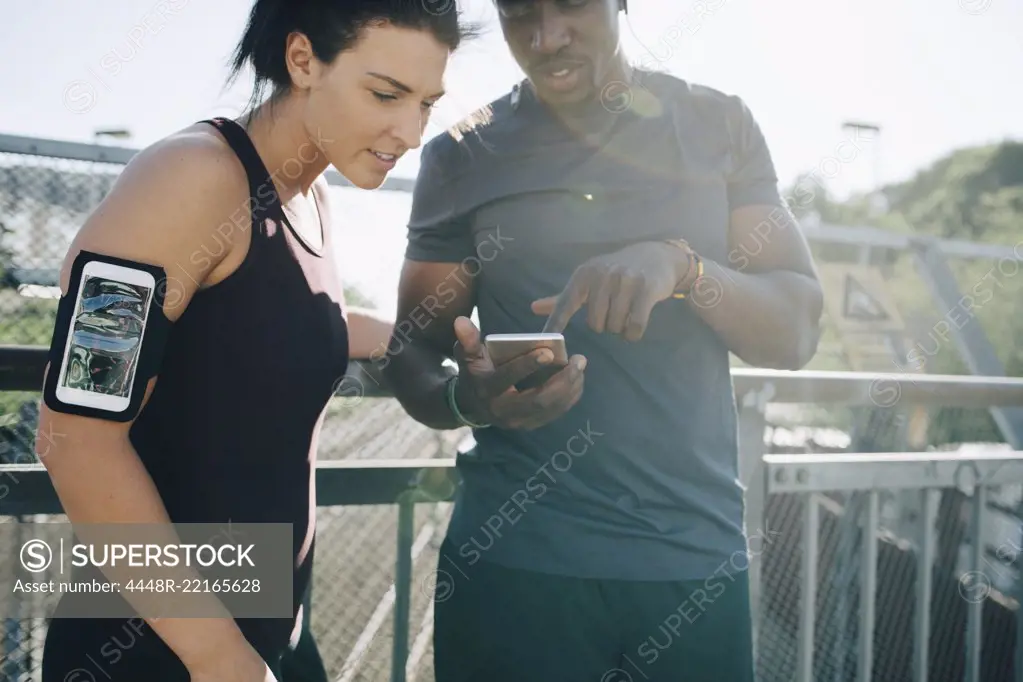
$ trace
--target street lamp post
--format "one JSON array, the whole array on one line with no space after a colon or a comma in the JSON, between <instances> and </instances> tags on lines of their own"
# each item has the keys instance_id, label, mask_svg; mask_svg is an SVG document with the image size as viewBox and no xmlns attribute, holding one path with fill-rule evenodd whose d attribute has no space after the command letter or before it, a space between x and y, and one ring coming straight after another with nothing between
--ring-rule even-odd
<instances>
[{"instance_id":1,"label":"street lamp post","mask_svg":"<svg viewBox=\"0 0 1023 682\"><path fill-rule=\"evenodd\" d=\"M875 215L881 214L887 211L887 202L881 189L881 182L880 125L864 121L850 120L843 123L842 127L843 131L851 131L855 134L869 133L872 137L871 151L873 159L871 170L871 181L872 189L868 196L871 212Z\"/></svg>"}]
</instances>

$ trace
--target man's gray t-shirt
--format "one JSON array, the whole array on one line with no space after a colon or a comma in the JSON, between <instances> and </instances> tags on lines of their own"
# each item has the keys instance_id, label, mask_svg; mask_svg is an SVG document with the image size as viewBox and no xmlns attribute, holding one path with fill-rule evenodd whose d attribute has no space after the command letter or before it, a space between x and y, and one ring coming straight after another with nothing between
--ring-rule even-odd
<instances>
[{"instance_id":1,"label":"man's gray t-shirt","mask_svg":"<svg viewBox=\"0 0 1023 682\"><path fill-rule=\"evenodd\" d=\"M578 403L560 418L537 430L476 429L476 448L457 463L462 479L447 537L466 563L484 560L515 568L586 578L637 580L686 580L745 567L731 558L745 550L743 489L738 479L737 420L727 347L685 300L669 299L656 304L643 338L638 343L588 328L585 309L574 316L564 333L569 353L587 357L584 392ZM613 130L598 141L587 141L558 122L525 83L474 116L473 121L426 144L414 196L406 257L412 260L461 263L461 267L437 289L435 310L459 288L474 285L482 333L540 332L546 319L531 312L532 301L559 293L582 262L641 241L683 238L706 259L729 264L729 211L747 204L783 205L771 157L755 120L741 99L664 74L643 72L640 83L651 95L633 96L634 106L620 114L594 108L594 117L615 117Z\"/></svg>"}]
</instances>

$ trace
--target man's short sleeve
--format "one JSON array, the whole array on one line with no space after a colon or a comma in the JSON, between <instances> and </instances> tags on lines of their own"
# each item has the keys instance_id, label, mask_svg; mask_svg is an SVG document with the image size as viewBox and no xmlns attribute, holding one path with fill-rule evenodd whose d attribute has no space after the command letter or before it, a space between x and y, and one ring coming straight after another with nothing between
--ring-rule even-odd
<instances>
[{"instance_id":1,"label":"man's short sleeve","mask_svg":"<svg viewBox=\"0 0 1023 682\"><path fill-rule=\"evenodd\" d=\"M468 215L458 211L458 186L451 178L456 175L450 154L443 154L443 147L452 144L453 140L439 136L425 145L421 157L420 168L413 192L411 213L408 226L408 238L405 256L408 260L458 263L474 254L474 244Z\"/></svg>"},{"instance_id":2,"label":"man's short sleeve","mask_svg":"<svg viewBox=\"0 0 1023 682\"><path fill-rule=\"evenodd\" d=\"M761 129L746 104L739 97L731 97L729 103L729 113L728 118L734 166L728 181L728 197L730 210L749 205L785 205L778 188L778 179L771 155Z\"/></svg>"}]
</instances>

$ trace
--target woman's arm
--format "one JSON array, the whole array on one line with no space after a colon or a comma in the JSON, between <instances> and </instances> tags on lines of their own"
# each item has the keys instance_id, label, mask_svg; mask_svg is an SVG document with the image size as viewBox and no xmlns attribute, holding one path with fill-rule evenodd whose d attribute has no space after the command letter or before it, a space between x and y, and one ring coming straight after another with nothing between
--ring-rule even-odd
<instances>
[{"instance_id":1,"label":"woman's arm","mask_svg":"<svg viewBox=\"0 0 1023 682\"><path fill-rule=\"evenodd\" d=\"M349 356L353 359L373 359L381 356L386 352L394 325L394 320L373 309L357 307L349 307L348 312Z\"/></svg>"},{"instance_id":2,"label":"woman's arm","mask_svg":"<svg viewBox=\"0 0 1023 682\"><path fill-rule=\"evenodd\" d=\"M126 167L112 189L79 231L65 258L61 274L61 291L68 292L72 264L82 250L164 267L167 278L164 313L172 323L182 315L201 283L236 263L248 248L248 230L234 229L226 240L224 225L236 219L240 209L248 216L248 184L241 166L231 151L210 135L180 133L143 151ZM78 533L82 524L162 524L166 532L154 534L151 543L178 542L166 509L154 483L129 440L130 424L55 412L42 403L36 451L50 477L66 513ZM211 615L210 619L145 618L160 638L175 652L196 679L264 680L258 666L263 664L221 602L212 595L188 595L195 598L191 607ZM154 612L155 600L166 596L121 592L141 617ZM124 583L125 573L103 568L110 580ZM146 388L146 402L158 380L154 377Z\"/></svg>"}]
</instances>

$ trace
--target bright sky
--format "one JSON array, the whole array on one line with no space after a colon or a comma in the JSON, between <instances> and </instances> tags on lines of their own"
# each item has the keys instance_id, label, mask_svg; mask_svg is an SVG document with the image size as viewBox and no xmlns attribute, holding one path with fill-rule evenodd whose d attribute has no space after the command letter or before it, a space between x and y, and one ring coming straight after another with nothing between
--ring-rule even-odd
<instances>
[{"instance_id":1,"label":"bright sky","mask_svg":"<svg viewBox=\"0 0 1023 682\"><path fill-rule=\"evenodd\" d=\"M743 97L762 124L784 184L801 171L815 171L840 193L872 184L874 171L881 182L904 179L954 148L1011 138L1023 139L1023 40L1023 2L1010 0L631 0L632 10L622 26L626 51L635 61ZM236 115L247 97L248 80L225 92L226 62L244 26L252 0L34 0L30 3L0 0L0 93L0 133L91 142L95 129L123 127L132 131L130 146L144 146L193 121L216 115ZM408 197L340 189L347 273L389 308L404 240ZM490 0L461 0L467 17L487 23L488 34L457 53L447 76L448 97L435 113L427 137L506 91L521 75L504 45ZM878 124L882 129L878 140L859 140L860 153L842 141L852 139L841 125L850 118ZM418 169L418 154L409 154L393 173L412 178ZM379 254L385 261L383 268L366 254Z\"/></svg>"}]
</instances>

